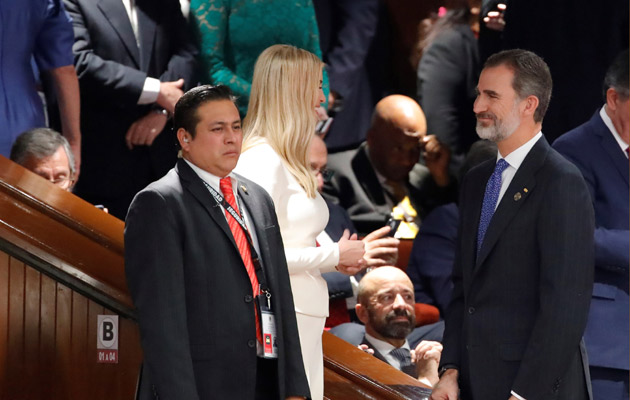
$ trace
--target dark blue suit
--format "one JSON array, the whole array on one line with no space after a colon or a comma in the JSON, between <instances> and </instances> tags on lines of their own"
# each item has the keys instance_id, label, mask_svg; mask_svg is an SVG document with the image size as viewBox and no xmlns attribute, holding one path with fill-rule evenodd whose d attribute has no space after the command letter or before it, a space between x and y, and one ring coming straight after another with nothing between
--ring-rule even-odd
<instances>
[{"instance_id":1,"label":"dark blue suit","mask_svg":"<svg viewBox=\"0 0 630 400\"><path fill-rule=\"evenodd\" d=\"M406 271L414 286L416 302L430 304L438 307L440 314L444 316L452 295L453 283L451 278L457 240L458 212L457 203L450 203L439 207L430 212L422 222L418 235L414 241L408 267Z\"/></svg>"},{"instance_id":2,"label":"dark blue suit","mask_svg":"<svg viewBox=\"0 0 630 400\"><path fill-rule=\"evenodd\" d=\"M588 185L593 202L596 220L595 241L595 271L593 295L585 336L593 380L593 392L595 400L628 398L629 342L629 255L630 251L629 216L629 170L628 159L597 112L588 122L563 135L555 141L554 148L575 164L581 171ZM615 376L622 377L620 381Z\"/></svg>"}]
</instances>

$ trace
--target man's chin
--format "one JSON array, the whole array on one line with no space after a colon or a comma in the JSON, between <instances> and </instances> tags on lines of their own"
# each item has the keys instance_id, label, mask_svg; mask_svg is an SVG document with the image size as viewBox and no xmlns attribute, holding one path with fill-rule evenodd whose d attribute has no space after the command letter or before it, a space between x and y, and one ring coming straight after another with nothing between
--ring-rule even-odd
<instances>
[{"instance_id":1,"label":"man's chin","mask_svg":"<svg viewBox=\"0 0 630 400\"><path fill-rule=\"evenodd\" d=\"M412 326L411 322L408 321L404 322L393 322L389 323L385 330L381 333L384 337L392 339L405 339L410 334L412 330Z\"/></svg>"}]
</instances>

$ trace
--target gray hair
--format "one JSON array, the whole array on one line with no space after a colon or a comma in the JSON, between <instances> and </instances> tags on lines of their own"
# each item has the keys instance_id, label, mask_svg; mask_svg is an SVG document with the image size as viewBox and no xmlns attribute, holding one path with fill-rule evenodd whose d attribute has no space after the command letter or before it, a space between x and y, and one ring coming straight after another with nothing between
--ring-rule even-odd
<instances>
[{"instance_id":1,"label":"gray hair","mask_svg":"<svg viewBox=\"0 0 630 400\"><path fill-rule=\"evenodd\" d=\"M618 54L607 71L604 80L603 89L604 101L606 98L606 93L609 88L613 88L623 100L630 98L629 71L629 51L625 50Z\"/></svg>"},{"instance_id":2,"label":"gray hair","mask_svg":"<svg viewBox=\"0 0 630 400\"><path fill-rule=\"evenodd\" d=\"M61 147L63 147L68 158L71 176L75 176L75 165L73 153L71 152L69 144L66 138L54 130L47 128L35 128L22 133L16 139L12 147L10 154L10 159L18 164L23 165L31 157L39 160L50 157Z\"/></svg>"},{"instance_id":3,"label":"gray hair","mask_svg":"<svg viewBox=\"0 0 630 400\"><path fill-rule=\"evenodd\" d=\"M524 99L529 96L532 95L538 98L539 103L534 115L534 122L541 122L546 112L550 102L552 89L552 80L550 70L544 60L533 52L521 49L513 49L499 52L489 57L483 68L488 68L497 67L503 65L512 70L514 75L512 83L512 87L520 99Z\"/></svg>"}]
</instances>

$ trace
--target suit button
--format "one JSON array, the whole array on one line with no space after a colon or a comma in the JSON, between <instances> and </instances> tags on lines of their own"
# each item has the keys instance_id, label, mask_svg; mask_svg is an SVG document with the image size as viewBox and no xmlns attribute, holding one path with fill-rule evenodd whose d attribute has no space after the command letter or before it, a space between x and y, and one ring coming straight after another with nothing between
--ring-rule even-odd
<instances>
[{"instance_id":1,"label":"suit button","mask_svg":"<svg viewBox=\"0 0 630 400\"><path fill-rule=\"evenodd\" d=\"M468 309L468 313L471 314L471 315L475 313L475 308L473 307L469 307Z\"/></svg>"},{"instance_id":2,"label":"suit button","mask_svg":"<svg viewBox=\"0 0 630 400\"><path fill-rule=\"evenodd\" d=\"M254 340L249 340L247 343L247 345L251 348L255 347L256 343L256 341Z\"/></svg>"},{"instance_id":3,"label":"suit button","mask_svg":"<svg viewBox=\"0 0 630 400\"><path fill-rule=\"evenodd\" d=\"M247 295L244 297L244 301L247 303L248 303L252 302L253 298L251 295Z\"/></svg>"}]
</instances>

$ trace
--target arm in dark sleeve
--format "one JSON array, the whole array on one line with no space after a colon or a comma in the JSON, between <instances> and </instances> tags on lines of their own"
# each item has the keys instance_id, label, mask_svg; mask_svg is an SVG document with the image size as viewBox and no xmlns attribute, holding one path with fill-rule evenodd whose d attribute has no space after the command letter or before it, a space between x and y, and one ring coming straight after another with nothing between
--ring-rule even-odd
<instances>
[{"instance_id":1,"label":"arm in dark sleeve","mask_svg":"<svg viewBox=\"0 0 630 400\"><path fill-rule=\"evenodd\" d=\"M88 88L91 92L96 93L111 101L115 100L119 104L130 107L136 105L142 91L147 74L134 68L119 63L114 61L106 60L97 55L94 50L91 34L86 24L81 6L77 0L64 0L66 8L73 21L74 36L75 38L73 48L76 70L83 89Z\"/></svg>"},{"instance_id":2,"label":"arm in dark sleeve","mask_svg":"<svg viewBox=\"0 0 630 400\"><path fill-rule=\"evenodd\" d=\"M326 56L331 90L338 93L343 97L348 97L354 88L355 77L358 71L362 68L376 30L378 19L378 1L372 0L339 0L333 1L335 12L339 13L338 18L343 21L343 26L335 33L336 41Z\"/></svg>"},{"instance_id":3,"label":"arm in dark sleeve","mask_svg":"<svg viewBox=\"0 0 630 400\"><path fill-rule=\"evenodd\" d=\"M159 78L162 82L175 81L179 79L185 79L184 91L197 85L194 80L197 64L196 60L199 52L190 32L189 26L182 14L179 2L173 1L163 2L164 7L171 6L166 13L169 17L169 23L171 27L170 36L169 40L172 47L172 53L166 69Z\"/></svg>"},{"instance_id":4,"label":"arm in dark sleeve","mask_svg":"<svg viewBox=\"0 0 630 400\"><path fill-rule=\"evenodd\" d=\"M137 311L144 357L144 364L160 398L171 399L198 399L189 340L185 294L182 239L177 219L173 214L164 198L158 192L144 191L138 194L132 203L126 220L125 235L125 268L127 283Z\"/></svg>"}]
</instances>

